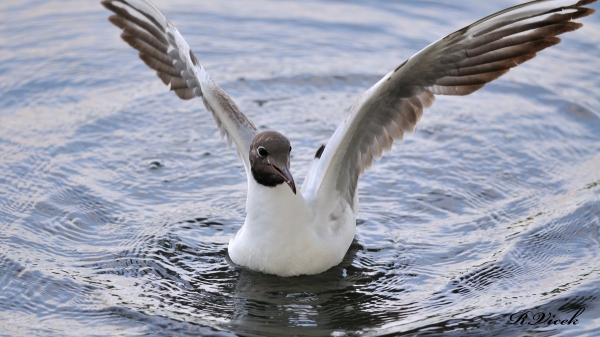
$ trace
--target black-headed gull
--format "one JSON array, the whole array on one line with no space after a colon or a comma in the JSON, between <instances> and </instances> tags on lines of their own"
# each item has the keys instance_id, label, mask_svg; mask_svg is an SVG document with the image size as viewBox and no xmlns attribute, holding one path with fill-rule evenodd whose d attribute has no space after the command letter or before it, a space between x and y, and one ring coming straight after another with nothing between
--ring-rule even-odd
<instances>
[{"instance_id":1,"label":"black-headed gull","mask_svg":"<svg viewBox=\"0 0 600 337\"><path fill-rule=\"evenodd\" d=\"M233 262L254 270L284 276L320 273L340 263L354 238L358 203L356 190L358 178L365 169L407 131L413 130L424 109L433 104L436 95L467 95L506 73L512 68L536 56L536 52L559 43L557 35L578 29L582 24L571 21L594 13L593 9L582 7L596 0L550 0L534 1L510 8L484 18L433 43L402 63L359 97L326 145L318 150L301 189L297 192L294 180L289 170L291 146L288 138L275 131L260 131L223 90L211 79L179 32L153 4L145 0L106 0L101 3L116 14L108 19L123 30L121 37L139 52L140 57L182 99L201 97L206 109L212 113L217 125L229 144L233 141L244 164L248 179L247 214L244 224L229 244L229 256Z\"/></svg>"}]
</instances>

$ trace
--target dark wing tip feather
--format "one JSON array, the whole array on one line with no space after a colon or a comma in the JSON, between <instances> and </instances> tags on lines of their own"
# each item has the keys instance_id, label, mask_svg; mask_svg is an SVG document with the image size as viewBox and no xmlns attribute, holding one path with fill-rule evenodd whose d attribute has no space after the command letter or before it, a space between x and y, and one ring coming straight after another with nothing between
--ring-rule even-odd
<instances>
[{"instance_id":1,"label":"dark wing tip feather","mask_svg":"<svg viewBox=\"0 0 600 337\"><path fill-rule=\"evenodd\" d=\"M476 34L470 48L459 47L454 53L439 57L439 63L449 65L444 76L436 80L434 84L427 88L434 94L455 95L466 95L473 92L506 73L509 69L521 64L535 57L538 52L560 43L561 39L556 36L564 33L574 31L580 28L584 25L570 20L589 15L596 11L588 8L574 8L575 12L567 13L556 13L558 9L550 11L551 15L537 22L519 24L519 20L514 20L518 25L505 27L502 23L496 25L497 30L487 29Z\"/></svg>"},{"instance_id":2,"label":"dark wing tip feather","mask_svg":"<svg viewBox=\"0 0 600 337\"><path fill-rule=\"evenodd\" d=\"M99 2L107 9L113 11L114 6L112 5L112 1L107 0L103 0Z\"/></svg>"},{"instance_id":3,"label":"dark wing tip feather","mask_svg":"<svg viewBox=\"0 0 600 337\"><path fill-rule=\"evenodd\" d=\"M317 151L314 158L317 159L321 158L321 156L325 148L325 145L321 145Z\"/></svg>"},{"instance_id":4,"label":"dark wing tip feather","mask_svg":"<svg viewBox=\"0 0 600 337\"><path fill-rule=\"evenodd\" d=\"M595 2L598 0L582 0L578 2L575 6L575 7L584 6Z\"/></svg>"},{"instance_id":5,"label":"dark wing tip feather","mask_svg":"<svg viewBox=\"0 0 600 337\"><path fill-rule=\"evenodd\" d=\"M139 56L142 61L149 67L157 71L171 76L176 78L181 76L181 71L180 71L173 67L165 64L152 57L149 55L139 51Z\"/></svg>"},{"instance_id":6,"label":"dark wing tip feather","mask_svg":"<svg viewBox=\"0 0 600 337\"><path fill-rule=\"evenodd\" d=\"M195 93L193 88L186 88L184 89L174 89L176 90L171 89L174 91L178 97L184 100L188 100L197 97Z\"/></svg>"},{"instance_id":7,"label":"dark wing tip feather","mask_svg":"<svg viewBox=\"0 0 600 337\"><path fill-rule=\"evenodd\" d=\"M596 10L592 8L582 7L575 13L578 15L571 17L572 20L581 18L586 17L595 13L596 11ZM592 3L596 1L593 1L589 3Z\"/></svg>"},{"instance_id":8,"label":"dark wing tip feather","mask_svg":"<svg viewBox=\"0 0 600 337\"><path fill-rule=\"evenodd\" d=\"M169 85L170 81L173 79L170 75L162 73L157 71L156 73L157 75L165 85Z\"/></svg>"},{"instance_id":9,"label":"dark wing tip feather","mask_svg":"<svg viewBox=\"0 0 600 337\"><path fill-rule=\"evenodd\" d=\"M127 26L126 20L117 15L110 15L108 19L111 23L121 29L125 29Z\"/></svg>"},{"instance_id":10,"label":"dark wing tip feather","mask_svg":"<svg viewBox=\"0 0 600 337\"><path fill-rule=\"evenodd\" d=\"M138 51L139 57L147 66L156 71L157 75L165 85L170 85L170 90L174 91L179 98L187 100L202 95L198 81L188 81L195 76L189 68L200 65L198 60L190 49L189 56L192 64L186 64L190 61L181 58L178 42L174 35L174 29L169 23L164 27L157 20L166 20L158 10L148 13L123 0L104 0L100 3L106 8L114 13L108 19L111 23L123 30L121 37L125 42ZM114 2L118 2L122 5L117 6Z\"/></svg>"}]
</instances>

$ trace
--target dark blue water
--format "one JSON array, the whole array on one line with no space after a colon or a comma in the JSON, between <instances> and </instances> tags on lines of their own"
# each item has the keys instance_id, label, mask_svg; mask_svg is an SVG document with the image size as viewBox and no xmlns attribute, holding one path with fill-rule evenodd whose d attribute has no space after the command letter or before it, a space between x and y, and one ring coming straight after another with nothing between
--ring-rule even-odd
<instances>
[{"instance_id":1,"label":"dark blue water","mask_svg":"<svg viewBox=\"0 0 600 337\"><path fill-rule=\"evenodd\" d=\"M600 335L600 15L584 18L584 28L563 36L564 41L469 97L440 97L411 134L361 178L359 219L355 240L343 263L320 275L284 278L242 270L227 260L227 243L245 221L246 179L241 162L219 137L213 120L198 100L182 101L170 93L119 37L119 31L106 20L109 13L97 1L5 1L0 2L0 335L74 336L121 335L311 335L320 336L418 334L520 335L536 333L572 335ZM302 178L316 149L327 140L356 98L386 73L427 44L486 15L518 3L514 1L364 2L207 2L180 0L156 2L189 42L206 69L261 129L276 129L288 136L293 143L292 174ZM566 321L579 312L578 325L513 324L520 315L543 313Z\"/></svg>"}]
</instances>

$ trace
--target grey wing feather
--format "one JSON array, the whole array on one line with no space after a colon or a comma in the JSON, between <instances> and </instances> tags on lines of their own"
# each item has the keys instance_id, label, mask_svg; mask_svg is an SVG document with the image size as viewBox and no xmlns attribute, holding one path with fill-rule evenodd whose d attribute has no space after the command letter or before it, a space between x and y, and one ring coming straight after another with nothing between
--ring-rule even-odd
<instances>
[{"instance_id":1,"label":"grey wing feather","mask_svg":"<svg viewBox=\"0 0 600 337\"><path fill-rule=\"evenodd\" d=\"M402 139L404 133L413 130L424 109L433 104L436 95L467 95L483 87L487 83L507 73L509 69L535 57L537 52L561 42L557 35L578 29L583 25L571 21L591 14L595 10L582 7L596 0L548 0L532 2L510 8L487 17L448 36L428 46L393 70L361 96L353 105L342 123L333 134L318 162L312 165L302 188L302 192L315 198L331 198L333 193L341 195L350 205L354 205L358 177L376 159L380 158L383 152L390 149L394 140Z\"/></svg>"},{"instance_id":2,"label":"grey wing feather","mask_svg":"<svg viewBox=\"0 0 600 337\"><path fill-rule=\"evenodd\" d=\"M122 39L139 52L139 56L146 65L155 70L159 78L182 99L189 99L201 97L206 108L213 116L222 136L226 137L228 145L235 144L247 170L249 170L248 152L253 138L258 132L256 127L225 92L213 81L204 69L186 42L177 30L155 6L146 0L106 0L101 2L104 6L116 14L109 17L109 21L123 30Z\"/></svg>"}]
</instances>

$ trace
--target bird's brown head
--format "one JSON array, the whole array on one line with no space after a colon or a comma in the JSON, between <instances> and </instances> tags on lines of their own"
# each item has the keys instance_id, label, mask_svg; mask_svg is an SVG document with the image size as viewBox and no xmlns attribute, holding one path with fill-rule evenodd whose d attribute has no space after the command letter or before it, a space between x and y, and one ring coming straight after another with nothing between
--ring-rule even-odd
<instances>
[{"instance_id":1,"label":"bird's brown head","mask_svg":"<svg viewBox=\"0 0 600 337\"><path fill-rule=\"evenodd\" d=\"M286 182L296 195L296 189L294 180L289 170L291 147L289 140L281 134L275 131L266 131L258 134L254 139L250 147L249 157L252 175L259 184L269 187L273 187Z\"/></svg>"}]
</instances>

